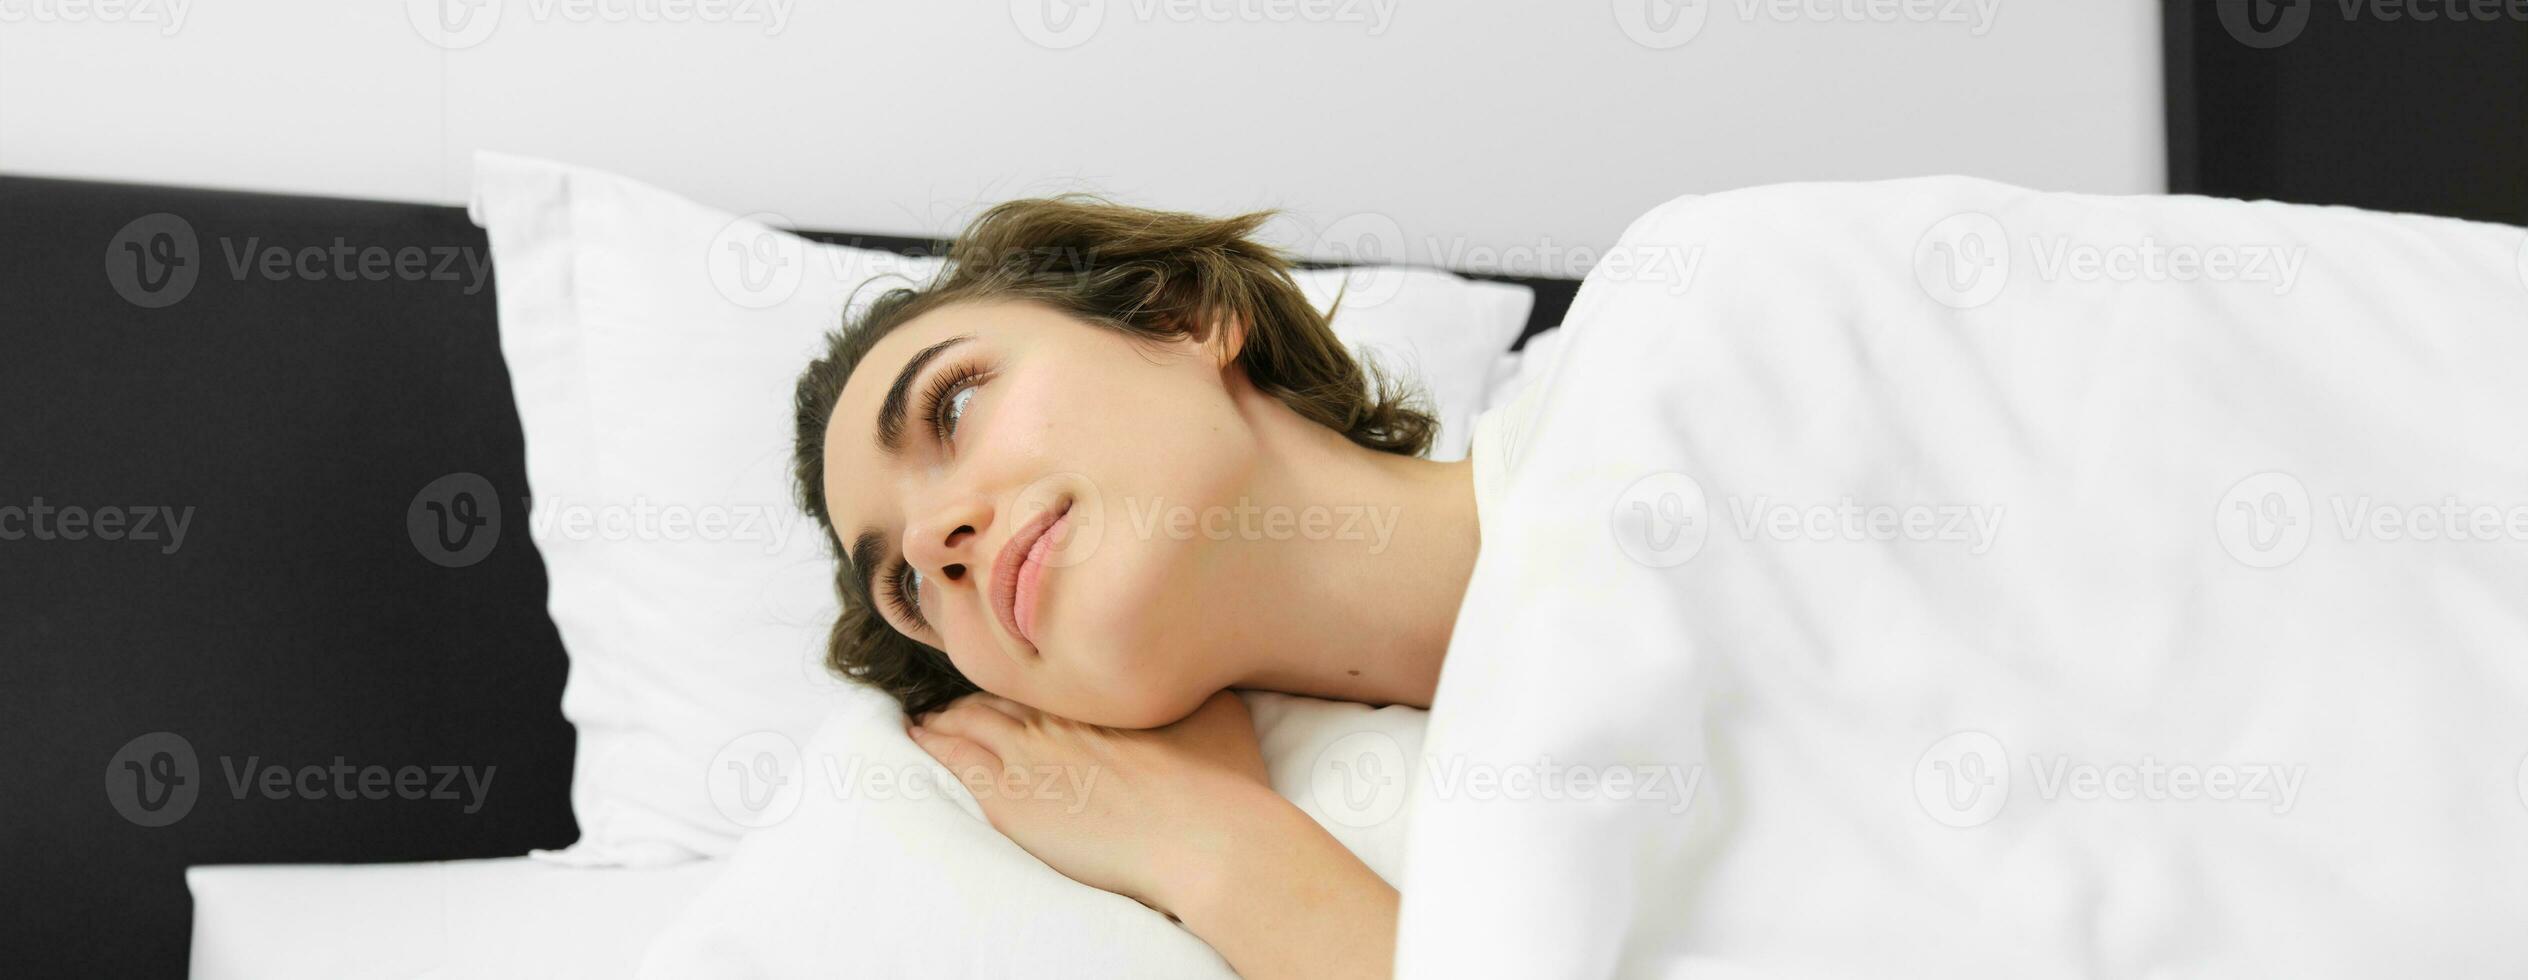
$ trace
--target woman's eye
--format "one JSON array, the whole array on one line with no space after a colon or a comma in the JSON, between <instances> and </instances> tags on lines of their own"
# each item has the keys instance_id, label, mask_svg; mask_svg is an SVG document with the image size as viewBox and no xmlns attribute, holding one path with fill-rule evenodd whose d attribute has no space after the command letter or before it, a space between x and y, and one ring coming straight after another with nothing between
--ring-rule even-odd
<instances>
[{"instance_id":1,"label":"woman's eye","mask_svg":"<svg viewBox=\"0 0 2528 980\"><path fill-rule=\"evenodd\" d=\"M956 433L960 420L977 389L972 386L967 386L957 391L950 399L943 413L943 428L946 435L952 436Z\"/></svg>"},{"instance_id":2,"label":"woman's eye","mask_svg":"<svg viewBox=\"0 0 2528 980\"><path fill-rule=\"evenodd\" d=\"M921 612L921 573L907 563L896 576L891 598L897 613L918 628L927 628L927 623Z\"/></svg>"}]
</instances>

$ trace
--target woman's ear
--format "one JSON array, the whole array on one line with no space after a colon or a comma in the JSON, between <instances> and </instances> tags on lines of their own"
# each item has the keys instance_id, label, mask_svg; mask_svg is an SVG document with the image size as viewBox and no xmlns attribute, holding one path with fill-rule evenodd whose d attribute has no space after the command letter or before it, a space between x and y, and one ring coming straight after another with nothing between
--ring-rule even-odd
<instances>
[{"instance_id":1,"label":"woman's ear","mask_svg":"<svg viewBox=\"0 0 2528 980\"><path fill-rule=\"evenodd\" d=\"M1236 363L1242 351L1246 337L1246 325L1244 319L1232 314L1223 314L1213 319L1208 338L1219 366L1225 368Z\"/></svg>"}]
</instances>

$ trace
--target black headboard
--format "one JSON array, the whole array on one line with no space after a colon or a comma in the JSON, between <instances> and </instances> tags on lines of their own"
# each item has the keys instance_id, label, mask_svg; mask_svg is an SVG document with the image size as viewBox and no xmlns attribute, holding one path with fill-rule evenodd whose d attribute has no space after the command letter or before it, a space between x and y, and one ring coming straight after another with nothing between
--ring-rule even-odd
<instances>
[{"instance_id":1,"label":"black headboard","mask_svg":"<svg viewBox=\"0 0 2528 980\"><path fill-rule=\"evenodd\" d=\"M444 568L414 543L410 521L425 486L448 473L478 473L505 499L525 496L521 432L500 350L485 236L456 208L0 176L0 679L0 770L10 791L0 819L12 975L174 976L187 969L191 908L181 871L190 864L405 861L515 855L577 838L567 798L575 736L557 710L567 662L547 613L544 565L520 526L476 564ZM230 780L247 768L327 766L496 766L480 810L466 814L463 800L267 798L255 784L239 795ZM421 257L413 275L334 263L335 245ZM1539 291L1532 332L1557 322L1577 283L1521 279ZM899 250L938 250L936 240L821 233L817 238ZM255 259L276 247L314 264L272 271Z\"/></svg>"},{"instance_id":2,"label":"black headboard","mask_svg":"<svg viewBox=\"0 0 2528 980\"><path fill-rule=\"evenodd\" d=\"M2528 224L2528 21L2515 17L2518 3L2339 3L2332 0L2162 0L2171 190L2180 193L2352 206ZM2474 12L2490 7L2498 15L2486 20Z\"/></svg>"},{"instance_id":3,"label":"black headboard","mask_svg":"<svg viewBox=\"0 0 2528 980\"><path fill-rule=\"evenodd\" d=\"M44 506L45 536L1 511L0 582L0 738L6 742L8 874L0 877L21 941L9 951L19 975L177 976L186 971L191 907L181 874L186 864L403 861L517 854L577 838L567 796L575 736L557 708L567 663L547 614L544 566L520 528L479 563L456 569L433 563L409 540L406 512L424 486L445 473L477 472L508 497L525 494L521 435L500 350L490 283L469 281L465 263L487 258L483 234L452 208L0 177L0 309L7 310L0 368L0 508ZM266 798L258 784L237 795L229 779L249 768L330 766L338 757L350 766L498 766L478 812L456 800ZM230 263L270 248L327 250L335 243L451 257L457 279L346 279L324 264L316 277ZM96 526L103 512L123 515L111 541Z\"/></svg>"}]
</instances>

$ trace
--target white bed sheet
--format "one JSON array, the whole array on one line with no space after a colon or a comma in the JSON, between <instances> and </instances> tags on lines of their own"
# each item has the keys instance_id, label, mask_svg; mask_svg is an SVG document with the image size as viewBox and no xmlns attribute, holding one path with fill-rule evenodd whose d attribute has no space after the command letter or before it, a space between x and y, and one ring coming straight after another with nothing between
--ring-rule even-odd
<instances>
[{"instance_id":1,"label":"white bed sheet","mask_svg":"<svg viewBox=\"0 0 2528 980\"><path fill-rule=\"evenodd\" d=\"M676 918L723 869L724 861L701 861L654 869L578 869L520 858L358 865L248 865L191 867L185 873L195 907L190 970L194 978L447 978L622 978L635 972L653 936Z\"/></svg>"}]
</instances>

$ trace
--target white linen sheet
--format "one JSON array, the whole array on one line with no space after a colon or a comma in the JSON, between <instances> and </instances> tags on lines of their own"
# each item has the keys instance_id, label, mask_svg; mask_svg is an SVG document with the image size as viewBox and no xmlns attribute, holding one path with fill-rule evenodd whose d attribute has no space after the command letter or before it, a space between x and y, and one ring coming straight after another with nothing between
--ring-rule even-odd
<instances>
[{"instance_id":1,"label":"white linen sheet","mask_svg":"<svg viewBox=\"0 0 2528 980\"><path fill-rule=\"evenodd\" d=\"M2058 195L1952 178L1766 188L1677 200L1638 219L1580 292L1545 380L1476 434L1501 478L1413 780L1399 976L2330 977L2514 975L2528 960L2528 257L2521 228L2270 203ZM1629 272L1686 266L1691 282Z\"/></svg>"},{"instance_id":2,"label":"white linen sheet","mask_svg":"<svg viewBox=\"0 0 2528 980\"><path fill-rule=\"evenodd\" d=\"M427 977L449 980L619 978L632 975L650 941L725 869L722 861L693 862L660 869L572 869L518 856L499 859L356 865L248 865L191 867L185 875L195 904L190 975L197 980L344 980Z\"/></svg>"}]
</instances>

